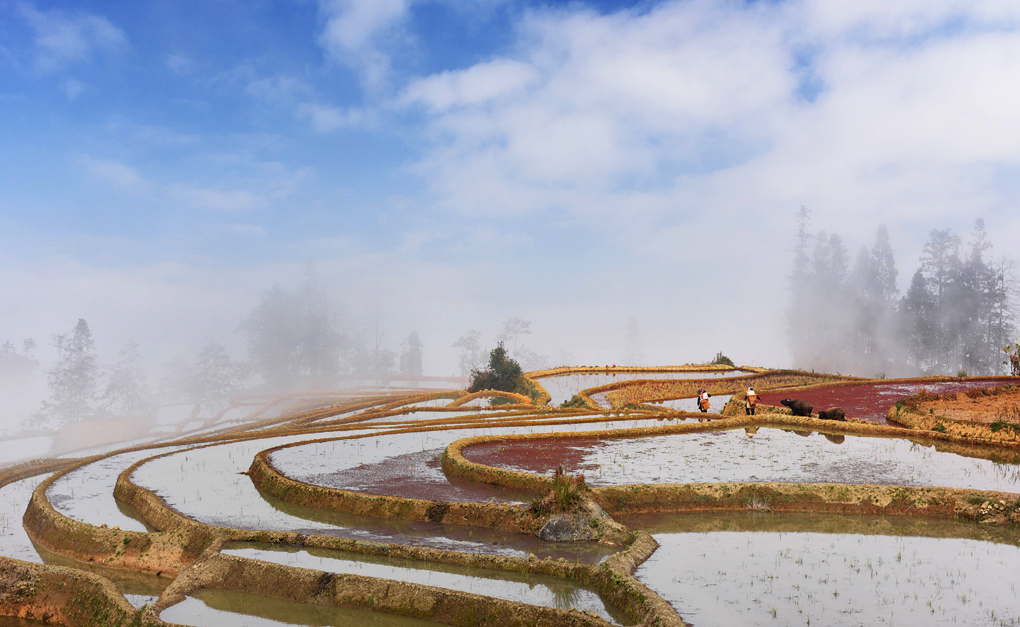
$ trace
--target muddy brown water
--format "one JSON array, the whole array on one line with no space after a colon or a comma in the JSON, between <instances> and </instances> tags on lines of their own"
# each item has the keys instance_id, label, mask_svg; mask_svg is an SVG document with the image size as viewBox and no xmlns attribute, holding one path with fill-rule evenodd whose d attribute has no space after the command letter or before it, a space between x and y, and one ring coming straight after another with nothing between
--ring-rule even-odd
<instances>
[{"instance_id":1,"label":"muddy brown water","mask_svg":"<svg viewBox=\"0 0 1020 627\"><path fill-rule=\"evenodd\" d=\"M684 619L696 627L718 625L1020 625L1020 586L1016 578L1016 564L1020 562L1020 533L1014 529L988 529L978 524L944 520L932 521L898 517L731 513L707 515L694 514L619 517L626 525L650 531L661 545L634 575L669 601Z\"/></svg>"},{"instance_id":2,"label":"muddy brown water","mask_svg":"<svg viewBox=\"0 0 1020 627\"><path fill-rule=\"evenodd\" d=\"M488 465L542 474L558 460L569 473L584 473L589 486L653 483L775 482L790 483L830 483L927 486L1020 492L1020 465L958 455L902 439L855 436L834 436L810 432L797 433L774 428L760 428L752 435L741 429L632 438L602 439L591 438L577 439L554 438L522 442L492 443L470 446L463 451L466 459Z\"/></svg>"}]
</instances>

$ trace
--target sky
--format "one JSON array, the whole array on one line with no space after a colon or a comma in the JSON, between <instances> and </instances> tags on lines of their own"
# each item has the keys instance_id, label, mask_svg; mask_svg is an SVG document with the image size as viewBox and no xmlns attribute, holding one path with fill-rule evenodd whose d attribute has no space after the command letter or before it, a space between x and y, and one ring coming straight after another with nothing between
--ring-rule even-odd
<instances>
[{"instance_id":1,"label":"sky","mask_svg":"<svg viewBox=\"0 0 1020 627\"><path fill-rule=\"evenodd\" d=\"M527 347L557 363L605 364L623 361L629 320L636 320L645 362L655 364L704 362L721 350L740 365L791 366L783 322L798 207L810 208L812 230L840 233L852 257L887 225L904 291L930 229L950 228L965 238L977 218L984 219L997 254L1016 253L1020 227L1020 2L991 0L613 1L535 2L512 0L199 0L97 1L0 0L0 339L36 338L44 365L56 355L50 337L88 319L104 362L131 339L153 363L193 356L209 341L220 341L241 357L245 341L237 326L273 285L294 288L310 270L327 289L346 326L379 329L395 351L412 330L421 336L426 374L453 375L458 367L453 342L471 328L493 343L503 321L515 315L532 322ZM839 304L804 303L821 311Z\"/></svg>"}]
</instances>

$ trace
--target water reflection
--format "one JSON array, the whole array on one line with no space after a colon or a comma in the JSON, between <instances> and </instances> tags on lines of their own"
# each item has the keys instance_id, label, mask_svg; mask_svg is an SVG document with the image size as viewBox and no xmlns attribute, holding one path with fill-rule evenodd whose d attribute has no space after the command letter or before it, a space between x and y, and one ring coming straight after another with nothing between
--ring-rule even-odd
<instances>
[{"instance_id":1,"label":"water reflection","mask_svg":"<svg viewBox=\"0 0 1020 627\"><path fill-rule=\"evenodd\" d=\"M943 520L916 520L904 517L732 513L723 515L620 516L621 523L651 531L661 546L635 573L637 578L664 596L686 621L696 624L741 625L841 624L1010 625L1020 624L1020 587L1015 582L1015 566L1020 557L1020 533L1016 530Z\"/></svg>"},{"instance_id":2,"label":"water reflection","mask_svg":"<svg viewBox=\"0 0 1020 627\"><path fill-rule=\"evenodd\" d=\"M323 626L396 627L435 627L439 623L363 610L301 603L231 591L206 589L200 591L162 612L159 617L166 622L198 627L286 627L297 625Z\"/></svg>"},{"instance_id":3,"label":"water reflection","mask_svg":"<svg viewBox=\"0 0 1020 627\"><path fill-rule=\"evenodd\" d=\"M565 609L572 607L589 610L612 622L616 615L595 592L581 587L573 581L546 576L530 574L382 557L357 555L323 549L300 549L260 544L234 543L224 549L222 553L252 559L329 572L354 574L441 587L535 605Z\"/></svg>"},{"instance_id":4,"label":"water reflection","mask_svg":"<svg viewBox=\"0 0 1020 627\"><path fill-rule=\"evenodd\" d=\"M570 471L584 473L589 485L600 486L640 483L700 483L733 482L831 483L924 486L1020 492L1020 464L999 464L994 450L956 444L939 447L922 446L902 438L850 436L822 431L793 431L761 426L752 438L744 428L704 432L627 438L574 440L563 438L505 443L496 448L485 444L465 449L466 458L480 463L545 474L549 461L568 453L575 462Z\"/></svg>"}]
</instances>

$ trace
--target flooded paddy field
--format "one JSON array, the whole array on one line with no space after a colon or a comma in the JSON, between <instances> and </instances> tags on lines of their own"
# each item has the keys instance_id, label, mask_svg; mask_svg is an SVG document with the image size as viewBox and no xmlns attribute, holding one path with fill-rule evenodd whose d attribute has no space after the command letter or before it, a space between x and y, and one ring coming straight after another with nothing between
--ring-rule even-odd
<instances>
[{"instance_id":1,"label":"flooded paddy field","mask_svg":"<svg viewBox=\"0 0 1020 627\"><path fill-rule=\"evenodd\" d=\"M804 400L812 404L815 412L833 407L842 407L847 416L881 424L887 424L886 415L889 409L900 399L918 393L923 389L930 393L942 394L994 387L1008 383L1001 378L995 379L963 379L959 381L937 381L895 382L887 383L877 382L849 385L832 386L803 391L763 394L759 396L760 402L767 405L780 406L780 401L786 398L794 398Z\"/></svg>"},{"instance_id":2,"label":"flooded paddy field","mask_svg":"<svg viewBox=\"0 0 1020 627\"><path fill-rule=\"evenodd\" d=\"M22 518L35 489L48 476L44 474L11 483L0 488L0 555L26 561L41 563L42 559L29 537L22 524Z\"/></svg>"},{"instance_id":3,"label":"flooded paddy field","mask_svg":"<svg viewBox=\"0 0 1020 627\"><path fill-rule=\"evenodd\" d=\"M110 456L69 472L55 481L47 490L47 498L56 510L70 518L98 526L105 525L131 531L147 531L146 526L130 511L112 497L117 477L132 464L142 459L181 448L175 447L164 449L151 449Z\"/></svg>"},{"instance_id":4,"label":"flooded paddy field","mask_svg":"<svg viewBox=\"0 0 1020 627\"><path fill-rule=\"evenodd\" d=\"M597 593L579 586L571 581L548 576L534 575L395 559L364 557L353 559L338 552L318 549L271 548L263 545L235 543L223 549L222 553L258 560L335 573L349 573L452 589L535 605L567 609L571 607L592 611L608 621L620 624L622 617L603 601Z\"/></svg>"},{"instance_id":5,"label":"flooded paddy field","mask_svg":"<svg viewBox=\"0 0 1020 627\"><path fill-rule=\"evenodd\" d=\"M348 608L338 608L265 597L225 590L204 589L160 613L160 618L167 622L198 627L290 627L294 625L341 627L357 625L367 627L438 627L439 623L401 616Z\"/></svg>"},{"instance_id":6,"label":"flooded paddy field","mask_svg":"<svg viewBox=\"0 0 1020 627\"><path fill-rule=\"evenodd\" d=\"M586 563L603 559L608 553L603 547L569 546L545 543L534 537L493 531L488 529L426 522L414 523L328 512L288 504L261 494L245 474L255 454L262 449L308 440L308 435L242 441L185 450L146 462L134 471L131 478L139 486L152 490L171 507L185 516L210 525L253 530L287 530L355 539L489 554L526 556L530 553ZM606 423L584 423L573 425L544 425L532 427L461 429L385 435L372 431L376 437L351 439L306 444L277 451L271 456L275 466L288 476L312 476L323 473L323 469L350 470L365 465L399 463L411 451L442 451L439 447L461 437L502 433L539 433L553 430L589 430ZM462 495L475 489L466 485L461 489L452 484L448 489ZM625 422L645 426L658 423L653 420ZM344 435L363 436L370 432L359 430ZM108 501L116 504L111 494Z\"/></svg>"},{"instance_id":7,"label":"flooded paddy field","mask_svg":"<svg viewBox=\"0 0 1020 627\"><path fill-rule=\"evenodd\" d=\"M140 461L130 480L152 491L183 516L218 527L336 537L366 542L343 545L349 552L310 548L329 541L297 537L298 545L234 544L219 548L224 554L339 574L352 586L357 575L424 585L444 591L465 591L541 612L574 607L616 624L635 624L577 581L589 581L605 593L606 581L577 573L613 572L629 559L615 554L627 546L637 565L634 574L674 626L680 617L695 625L856 625L861 624L1020 625L1015 565L1020 562L1020 530L1013 501L1002 505L960 497L964 514L970 506L985 524L903 516L729 512L617 516L627 540L550 542L534 533L509 533L486 527L353 515L281 501L259 490L246 474L256 454L271 448L271 465L285 476L304 483L372 495L510 505L523 509L542 495L445 476L439 461L448 444L464 437L592 432L583 437L500 441L465 448L468 460L548 476L561 463L569 473L583 472L590 485L741 482L828 483L927 486L1020 493L1020 467L1006 450L953 445L961 454L936 449L923 434L911 440L760 427L611 439L598 432L659 426L672 414L637 404L609 413L543 407L532 410L470 407L448 412L449 399L415 400L414 394L370 391L372 398L323 394L208 403L163 414L164 426L175 429L195 422L214 444L180 446L180 438L149 450L118 453L65 474L47 490L47 497L76 533L90 527L146 532L146 526L112 496L118 474ZM380 612L338 609L219 590L215 573L206 587L160 613L162 619L189 625L432 625ZM111 565L124 551L105 553L101 565L77 562L60 542L48 549L34 545L20 523L33 491L46 474L0 487L0 556L89 571L112 582L136 609L156 602L174 578L135 573L127 560ZM585 388L630 379L688 379L745 375L739 371L620 373L597 381L570 374ZM889 403L921 387L922 381L889 384L879 381L813 390L878 390ZM665 410L695 410L693 398L658 403ZM929 392L954 391L968 381L945 381L946 390L923 381ZM712 396L712 412L721 410L730 395ZM354 419L349 428L324 425ZM246 431L267 437L244 439ZM571 624L565 614L553 624Z\"/></svg>"},{"instance_id":8,"label":"flooded paddy field","mask_svg":"<svg viewBox=\"0 0 1020 627\"><path fill-rule=\"evenodd\" d=\"M518 503L534 501L535 495L527 492L516 492L493 486L446 478L439 461L445 448L436 448L423 451L388 457L376 463L361 464L355 467L334 472L303 475L287 474L290 478L306 483L373 494L448 501ZM272 463L279 468L287 467L286 450L271 455ZM291 460L302 453L290 454Z\"/></svg>"},{"instance_id":9,"label":"flooded paddy field","mask_svg":"<svg viewBox=\"0 0 1020 627\"><path fill-rule=\"evenodd\" d=\"M584 390L622 381L646 379L706 379L711 380L715 379L737 377L752 374L750 371L731 370L721 371L647 372L614 373L610 372L579 373L549 376L536 379L549 393L551 397L549 405L558 406L571 398L576 394Z\"/></svg>"},{"instance_id":10,"label":"flooded paddy field","mask_svg":"<svg viewBox=\"0 0 1020 627\"><path fill-rule=\"evenodd\" d=\"M546 439L470 446L464 452L465 458L482 464L530 472L543 472L550 460L559 459L570 472L582 472L591 486L649 483L780 482L785 483L832 483L927 486L1020 492L1020 466L985 459L965 457L901 439L800 433L772 428L760 428L752 435L742 429L634 438L598 439Z\"/></svg>"},{"instance_id":11,"label":"flooded paddy field","mask_svg":"<svg viewBox=\"0 0 1020 627\"><path fill-rule=\"evenodd\" d=\"M951 521L915 521L862 516L830 517L805 514L745 514L705 516L696 514L624 517L628 525L649 530L661 545L634 575L664 596L687 622L696 625L1020 625L1020 584L1016 577L1016 564L1020 562L1020 537L1015 530L997 532L982 540L980 525Z\"/></svg>"}]
</instances>

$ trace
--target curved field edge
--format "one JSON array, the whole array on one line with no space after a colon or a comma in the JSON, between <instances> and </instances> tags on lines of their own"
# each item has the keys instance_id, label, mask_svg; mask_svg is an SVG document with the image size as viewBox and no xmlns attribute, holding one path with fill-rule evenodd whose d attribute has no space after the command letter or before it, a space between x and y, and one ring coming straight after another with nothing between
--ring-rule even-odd
<instances>
[{"instance_id":1,"label":"curved field edge","mask_svg":"<svg viewBox=\"0 0 1020 627\"><path fill-rule=\"evenodd\" d=\"M592 488L589 497L611 514L657 512L685 512L711 510L743 510L907 515L936 518L961 518L991 524L1020 525L1020 495L1002 492L947 488L809 483L759 483L640 484ZM1018 458L1017 448L1001 442L992 442L937 432L925 432L866 423L840 423L781 415L763 415L750 417L718 419L709 423L690 423L642 428L565 433L467 437L453 442L445 449L441 461L447 476L513 489L545 492L552 488L552 477L490 466L467 460L463 451L473 445L556 439L598 438L603 439L646 437L712 431L744 427L770 427L813 430L833 434L896 437L939 447L958 454L980 456L998 451Z\"/></svg>"},{"instance_id":2,"label":"curved field edge","mask_svg":"<svg viewBox=\"0 0 1020 627\"><path fill-rule=\"evenodd\" d=\"M145 462L180 452L174 451L137 461L119 474L114 494L118 501L132 508L153 532L137 532L97 527L71 519L55 510L46 498L46 488L64 474L83 465L75 464L48 478L35 491L25 515L25 524L31 538L49 551L79 561L100 561L108 568L148 572L176 578L156 603L130 618L140 624L162 625L157 614L198 588L219 588L260 595L428 618L451 625L502 624L517 625L609 625L603 619L581 612L535 606L411 583L360 576L317 573L310 587L308 573L313 571L219 554L218 549L226 541L254 542L325 549L357 555L372 555L566 578L592 589L636 623L667 627L685 624L667 602L631 576L634 570L657 546L649 534L634 533L628 548L596 566L544 559L494 556L437 549L370 542L285 531L256 531L208 525L191 519L170 508L156 493L132 483L129 476ZM357 592L349 593L337 585L341 582L354 583ZM86 622L65 624L81 625L102 624ZM453 607L469 608L454 612Z\"/></svg>"},{"instance_id":3,"label":"curved field edge","mask_svg":"<svg viewBox=\"0 0 1020 627\"><path fill-rule=\"evenodd\" d=\"M936 394L922 392L902 398L889 409L886 416L889 421L898 423L915 430L940 432L970 438L998 442L1005 446L1020 446L1020 423L1003 420L992 422L981 422L942 415L929 408L928 412L923 411L926 405L943 400L959 399L961 396L972 399L1002 395L1013 395L1020 403L1020 389L1012 378L1009 384L993 388Z\"/></svg>"},{"instance_id":4,"label":"curved field edge","mask_svg":"<svg viewBox=\"0 0 1020 627\"><path fill-rule=\"evenodd\" d=\"M723 379L633 379L615 382L581 391L580 395L589 399L595 394L605 394L606 399L612 409L616 410L629 405L696 396L698 389L703 388L713 395L737 393L752 384L758 387L760 393L782 389L803 388L812 385L842 381L859 383L869 380L833 375L826 375L794 370L774 370Z\"/></svg>"}]
</instances>

